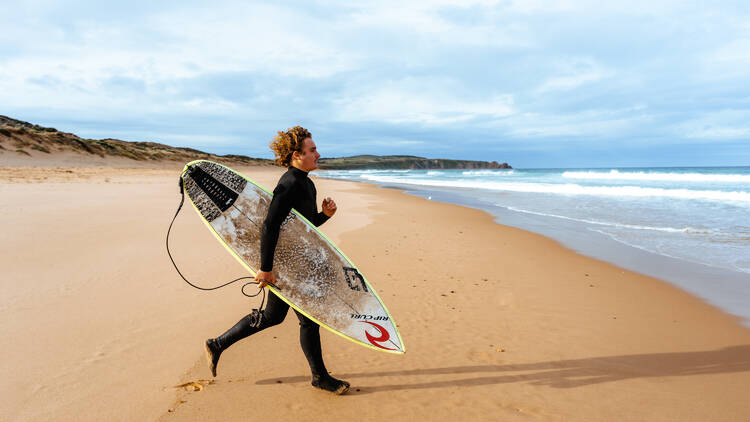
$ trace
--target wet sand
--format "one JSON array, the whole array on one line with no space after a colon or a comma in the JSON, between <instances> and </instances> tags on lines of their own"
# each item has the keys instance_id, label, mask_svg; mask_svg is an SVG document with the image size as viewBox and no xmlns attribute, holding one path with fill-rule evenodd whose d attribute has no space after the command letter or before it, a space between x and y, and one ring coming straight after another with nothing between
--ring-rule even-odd
<instances>
[{"instance_id":1,"label":"wet sand","mask_svg":"<svg viewBox=\"0 0 750 422\"><path fill-rule=\"evenodd\" d=\"M364 348L322 330L324 357L332 374L352 382L351 394L338 398L310 388L307 364L299 348L296 316L290 315L283 324L240 342L222 354L218 377L212 380L203 358L202 342L231 326L258 302L241 296L238 285L207 293L190 288L176 274L164 249L164 235L179 201L177 182L179 167L164 169L0 167L2 227L0 334L8 347L0 376L0 414L9 420L244 420L260 418L283 420L349 419L504 420L750 420L746 389L750 382L750 331L729 315L664 282L573 253L545 237L494 223L492 217L478 210L434 202L370 185L316 178L319 200L328 195L338 201L339 213L321 228L359 267L380 294L400 328L408 352L401 357ZM192 208L186 207L175 222L171 242L174 257L190 280L209 286L243 275L243 270L203 226ZM282 169L248 168L243 173L272 188Z\"/></svg>"}]
</instances>

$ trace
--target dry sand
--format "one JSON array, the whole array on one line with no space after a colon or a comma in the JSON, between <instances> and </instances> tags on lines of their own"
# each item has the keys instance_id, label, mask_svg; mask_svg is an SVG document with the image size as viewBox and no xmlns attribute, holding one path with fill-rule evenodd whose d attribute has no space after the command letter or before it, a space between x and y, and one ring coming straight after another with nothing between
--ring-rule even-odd
<instances>
[{"instance_id":1,"label":"dry sand","mask_svg":"<svg viewBox=\"0 0 750 422\"><path fill-rule=\"evenodd\" d=\"M324 357L332 373L353 383L350 394L338 398L311 388L305 359L299 348L296 317L292 315L282 324L236 344L222 355L218 376L213 382L203 359L202 342L231 326L257 303L240 295L239 285L208 293L189 288L176 274L164 251L164 234L179 200L177 184L179 169L58 168L47 164L43 167L0 167L2 226L0 330L6 354L0 374L1 420L321 420L420 420L721 421L750 420L750 331L730 316L664 282L573 253L548 238L497 224L482 211L433 202L369 185L317 179L318 197L333 196L340 212L321 228L360 268L377 289L399 326L408 352L401 357L366 349L322 330ZM183 272L196 282L208 286L245 274L187 206L175 222L171 249ZM282 170L249 168L244 173L272 188Z\"/></svg>"}]
</instances>

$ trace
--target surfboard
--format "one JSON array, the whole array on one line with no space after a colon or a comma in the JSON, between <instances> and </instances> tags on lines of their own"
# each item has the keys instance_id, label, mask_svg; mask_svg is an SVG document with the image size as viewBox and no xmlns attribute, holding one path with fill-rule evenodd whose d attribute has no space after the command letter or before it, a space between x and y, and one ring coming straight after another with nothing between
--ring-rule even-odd
<instances>
[{"instance_id":1,"label":"surfboard","mask_svg":"<svg viewBox=\"0 0 750 422\"><path fill-rule=\"evenodd\" d=\"M336 245L296 210L292 210L282 224L274 256L274 272L276 276L276 287L267 286L270 291L292 307L323 327L353 342L380 351L400 354L406 351L396 324L373 287L359 270ZM230 253L254 276L260 267L260 241L262 228L273 194L247 177L223 165L205 160L196 160L186 164L180 177L186 195L205 224Z\"/></svg>"}]
</instances>

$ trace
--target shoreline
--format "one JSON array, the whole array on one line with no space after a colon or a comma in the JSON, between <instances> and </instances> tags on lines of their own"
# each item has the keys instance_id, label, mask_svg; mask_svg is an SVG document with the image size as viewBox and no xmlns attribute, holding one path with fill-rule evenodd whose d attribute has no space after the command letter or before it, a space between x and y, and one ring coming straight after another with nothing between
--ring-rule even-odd
<instances>
[{"instance_id":1,"label":"shoreline","mask_svg":"<svg viewBox=\"0 0 750 422\"><path fill-rule=\"evenodd\" d=\"M726 312L739 317L745 326L750 327L750 312L746 305L750 300L750 289L746 288L750 280L750 274L661 254L619 241L603 234L586 231L583 224L570 221L563 221L550 217L534 216L516 212L466 197L466 192L445 189L360 180L347 180L357 183L369 184L388 189L392 189L432 201L462 206L483 211L492 217L497 224L516 228L552 239L558 242L564 247L584 256L610 263L618 267L667 282L700 298ZM343 180L335 177L330 180Z\"/></svg>"},{"instance_id":2,"label":"shoreline","mask_svg":"<svg viewBox=\"0 0 750 422\"><path fill-rule=\"evenodd\" d=\"M307 364L299 349L297 322L293 314L279 326L238 343L223 354L217 379L212 380L203 358L202 341L222 333L256 305L231 287L208 296L184 285L163 252L163 237L180 197L175 184L179 170L99 169L28 176L32 183L9 183L0 167L0 189L5 195L6 235L15 249L2 259L15 283L3 287L5 322L0 333L19 341L2 373L5 414L12 418L74 420L80 416L149 420L197 419L244 420L250 415L280 419L311 419L323 413L338 418L403 420L440 414L442 418L569 420L607 420L616 414L622 420L734 420L750 417L742 386L750 383L750 332L739 319L668 283L575 253L551 238L496 223L492 215L472 208L430 201L395 190L315 177L319 199L332 195L339 205L339 213L321 229L353 260L372 283L399 325L408 353L400 357L368 350L321 329L324 357L331 372L352 382L352 391L340 398L311 389ZM170 243L174 257L190 279L205 285L236 277L241 268L192 213L180 213ZM274 184L282 169L238 168L241 172L267 186ZM200 385L200 391L188 391L178 386L192 381ZM95 232L69 231L65 227L96 228ZM122 196L142 191L131 204ZM39 255L48 258L44 265L37 264Z\"/></svg>"}]
</instances>

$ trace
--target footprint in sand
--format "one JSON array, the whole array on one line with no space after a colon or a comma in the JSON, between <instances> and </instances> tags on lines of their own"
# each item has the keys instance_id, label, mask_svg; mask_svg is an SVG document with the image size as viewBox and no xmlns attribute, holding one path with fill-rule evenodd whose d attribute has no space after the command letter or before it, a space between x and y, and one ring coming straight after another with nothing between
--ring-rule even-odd
<instances>
[{"instance_id":1,"label":"footprint in sand","mask_svg":"<svg viewBox=\"0 0 750 422\"><path fill-rule=\"evenodd\" d=\"M181 388L187 391L202 391L205 386L209 385L214 384L214 380L208 380L200 379L196 381L191 381L172 387L175 388Z\"/></svg>"}]
</instances>

